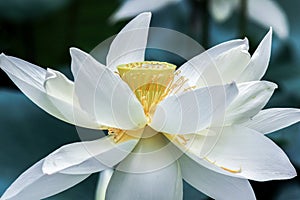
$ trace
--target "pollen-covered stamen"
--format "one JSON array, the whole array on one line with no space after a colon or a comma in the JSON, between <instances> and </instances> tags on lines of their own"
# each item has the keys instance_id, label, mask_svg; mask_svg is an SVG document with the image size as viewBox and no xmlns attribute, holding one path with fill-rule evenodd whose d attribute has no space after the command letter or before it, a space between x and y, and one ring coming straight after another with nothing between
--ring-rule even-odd
<instances>
[{"instance_id":1,"label":"pollen-covered stamen","mask_svg":"<svg viewBox=\"0 0 300 200\"><path fill-rule=\"evenodd\" d=\"M143 107L149 123L151 122L151 117L158 103L164 99L167 96L171 94L175 94L180 91L184 92L195 88L195 86L188 86L188 80L185 76L180 76L181 71L177 70L175 73L176 66L167 62L147 61L144 62L138 62L121 65L117 66L118 73L123 80L127 83L134 92L136 96L141 103Z\"/></svg>"},{"instance_id":2,"label":"pollen-covered stamen","mask_svg":"<svg viewBox=\"0 0 300 200\"><path fill-rule=\"evenodd\" d=\"M174 72L177 66L164 62L156 62L152 61L146 62L139 62L126 64L118 66L119 75L130 87L134 92L136 96L141 103L144 109L144 111L150 123L151 119L151 116L155 110L157 104L161 101L170 93L171 89L171 84L174 78Z\"/></svg>"},{"instance_id":3,"label":"pollen-covered stamen","mask_svg":"<svg viewBox=\"0 0 300 200\"><path fill-rule=\"evenodd\" d=\"M115 143L120 143L131 140L132 139L139 139L141 136L141 131L139 130L134 130L128 131L130 130L124 130L116 128L108 128L108 133L112 138Z\"/></svg>"},{"instance_id":4,"label":"pollen-covered stamen","mask_svg":"<svg viewBox=\"0 0 300 200\"><path fill-rule=\"evenodd\" d=\"M196 88L196 86L190 86L189 83L189 79L184 76L181 75L181 70L177 70L174 74L175 75L173 80L170 84L170 89L171 93L175 94L179 92L179 91L184 92L192 90Z\"/></svg>"},{"instance_id":5,"label":"pollen-covered stamen","mask_svg":"<svg viewBox=\"0 0 300 200\"><path fill-rule=\"evenodd\" d=\"M126 131L121 129L113 128L108 128L107 131L108 129L108 134L112 136L114 141L115 142L121 141L120 140L124 135Z\"/></svg>"}]
</instances>

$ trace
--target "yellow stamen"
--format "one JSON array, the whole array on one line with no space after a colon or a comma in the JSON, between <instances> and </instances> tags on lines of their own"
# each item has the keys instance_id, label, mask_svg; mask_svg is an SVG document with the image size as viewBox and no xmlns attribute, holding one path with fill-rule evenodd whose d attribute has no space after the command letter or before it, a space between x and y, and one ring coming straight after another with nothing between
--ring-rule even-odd
<instances>
[{"instance_id":1,"label":"yellow stamen","mask_svg":"<svg viewBox=\"0 0 300 200\"><path fill-rule=\"evenodd\" d=\"M135 139L131 134L127 134L127 131L125 130L114 128L108 128L107 127L108 133L112 138L113 136L113 140L115 143L119 143L127 141L131 139Z\"/></svg>"},{"instance_id":2,"label":"yellow stamen","mask_svg":"<svg viewBox=\"0 0 300 200\"><path fill-rule=\"evenodd\" d=\"M144 62L139 62L120 65L117 68L120 76L129 86L134 92L136 96L141 103L144 109L145 114L148 118L150 124L151 121L151 116L155 110L156 106L160 102L170 93L172 88L170 86L174 78L174 72L177 66L164 62L146 61Z\"/></svg>"},{"instance_id":3,"label":"yellow stamen","mask_svg":"<svg viewBox=\"0 0 300 200\"><path fill-rule=\"evenodd\" d=\"M196 86L191 86L189 87L184 89L184 92L189 91L196 89Z\"/></svg>"},{"instance_id":4,"label":"yellow stamen","mask_svg":"<svg viewBox=\"0 0 300 200\"><path fill-rule=\"evenodd\" d=\"M172 64L166 62L148 61L143 62L138 62L120 65L117 67L118 73L123 80L127 83L134 92L136 96L141 103L143 107L149 123L151 122L151 116L154 112L157 105L160 102L167 96L172 93L175 94L180 91L186 91L191 90L196 87L194 86L183 88L189 80L185 77L180 75L181 71L177 70L175 73L176 66ZM174 79L175 76L178 76L179 78Z\"/></svg>"}]
</instances>

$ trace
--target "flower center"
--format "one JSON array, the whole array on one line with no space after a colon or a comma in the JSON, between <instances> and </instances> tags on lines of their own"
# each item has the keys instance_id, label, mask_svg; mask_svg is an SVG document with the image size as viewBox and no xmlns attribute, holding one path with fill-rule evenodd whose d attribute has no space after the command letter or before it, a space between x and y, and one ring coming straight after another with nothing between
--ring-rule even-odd
<instances>
[{"instance_id":1,"label":"flower center","mask_svg":"<svg viewBox=\"0 0 300 200\"><path fill-rule=\"evenodd\" d=\"M117 68L119 74L123 81L125 81L134 93L141 104L143 106L144 112L148 119L148 124L152 123L151 122L151 117L154 113L157 106L161 101L169 95L187 91L194 89L197 86L192 86L192 87L188 85L188 79L180 75L182 71L178 70L175 73L176 66L172 64L166 62L150 61L145 61L143 62L137 62L119 65ZM107 129L110 136L112 136L114 141L116 143L132 139L133 138L142 138L149 137L149 132L154 133L153 131L149 131L148 125L143 128L135 131L123 130L115 128L109 127L102 127L102 129ZM173 139L183 144L186 144L186 138L180 135L174 137Z\"/></svg>"},{"instance_id":2,"label":"flower center","mask_svg":"<svg viewBox=\"0 0 300 200\"><path fill-rule=\"evenodd\" d=\"M117 67L120 77L127 83L134 93L142 105L146 116L148 117L148 121L150 124L152 114L153 114L158 103L162 101L172 90L171 86L174 79L174 72L177 66L164 62L147 61L143 62L138 62L120 65Z\"/></svg>"}]
</instances>

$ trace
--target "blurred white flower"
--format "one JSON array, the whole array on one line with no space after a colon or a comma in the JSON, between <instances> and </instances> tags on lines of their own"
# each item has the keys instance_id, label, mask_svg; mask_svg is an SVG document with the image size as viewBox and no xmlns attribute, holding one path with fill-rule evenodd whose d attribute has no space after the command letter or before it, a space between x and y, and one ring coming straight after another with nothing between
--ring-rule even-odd
<instances>
[{"instance_id":1,"label":"blurred white flower","mask_svg":"<svg viewBox=\"0 0 300 200\"><path fill-rule=\"evenodd\" d=\"M143 12L147 11L152 12L160 9L170 4L172 4L180 2L182 0L150 0L152 1L144 0L126 0L117 10L117 11L113 13L109 20L112 22L116 22L120 20L125 19L132 18Z\"/></svg>"},{"instance_id":2,"label":"blurred white flower","mask_svg":"<svg viewBox=\"0 0 300 200\"><path fill-rule=\"evenodd\" d=\"M278 108L262 110L277 86L273 83L260 80L266 71L270 58L272 31L267 34L251 57L248 51L248 39L228 41L212 48L188 61L176 70L174 65L165 62L143 61L147 42L149 25L151 18L151 13L143 13L127 24L112 42L106 58L106 66L98 62L90 55L76 48L70 48L72 62L71 67L75 82L70 81L58 71L41 68L20 59L2 54L0 60L0 66L14 82L30 99L47 112L60 119L79 126L96 129L108 129L109 135L98 140L75 143L63 146L35 164L21 175L4 193L0 200L17 199L42 199L66 190L96 172L102 172L99 182L97 199L183 199L182 179L212 198L219 199L256 199L248 179L259 181L286 179L296 176L296 171L283 151L264 135L300 121L300 109ZM220 79L213 78L217 71Z\"/></svg>"},{"instance_id":3,"label":"blurred white flower","mask_svg":"<svg viewBox=\"0 0 300 200\"><path fill-rule=\"evenodd\" d=\"M247 12L249 19L250 19L266 28L273 27L275 33L282 39L287 38L289 34L289 26L286 14L278 4L275 0L247 0ZM211 13L215 20L221 22L226 20L232 15L233 11L240 8L241 0L210 0L209 5Z\"/></svg>"},{"instance_id":4,"label":"blurred white flower","mask_svg":"<svg viewBox=\"0 0 300 200\"><path fill-rule=\"evenodd\" d=\"M286 14L278 4L276 1L270 0L247 0L247 13L250 19L266 28L272 27L277 35L282 39L287 38L289 34L289 26ZM166 6L166 5L178 2L183 0L158 0L154 1L142 0L126 0L109 19L114 22L124 19L131 18L143 12L148 11L152 12L160 9ZM223 22L229 18L235 10L239 9L240 7L241 0L209 0L209 8L212 15L215 20L219 22Z\"/></svg>"}]
</instances>

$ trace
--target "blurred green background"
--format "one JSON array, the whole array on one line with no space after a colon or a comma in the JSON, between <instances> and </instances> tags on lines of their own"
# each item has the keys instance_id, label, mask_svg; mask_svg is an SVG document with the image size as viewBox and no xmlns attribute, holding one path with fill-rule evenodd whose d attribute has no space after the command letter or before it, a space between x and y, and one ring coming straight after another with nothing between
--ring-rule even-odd
<instances>
[{"instance_id":1,"label":"blurred green background","mask_svg":"<svg viewBox=\"0 0 300 200\"><path fill-rule=\"evenodd\" d=\"M81 0L0 0L0 51L23 59L43 67L49 67L62 71L71 78L69 69L70 63L69 48L75 46L89 53L98 44L118 32L128 21L124 21L113 24L109 23L108 19L122 1L112 0L108 1L92 0L87 1ZM64 123L50 116L36 106L21 93L17 89L4 72L0 70L0 132L1 136L0 145L0 196L16 177L27 168L37 161L62 145L79 140L75 127ZM270 66L264 79L276 82L279 86L267 107L295 107L300 108L300 32L299 15L300 1L294 0L277 0L286 13L290 24L290 37L286 40L281 40L275 35L273 41L273 48ZM152 26L170 28L186 34L197 40L207 48L224 41L245 36L249 38L251 48L249 52L253 52L267 30L251 22L247 23L245 35L241 35L239 28L239 16L236 12L226 23L218 23L208 18L208 27L204 30L194 25L200 19L195 17L195 13L205 12L190 0L186 0L174 5L170 5L153 13ZM300 178L295 178L291 180L264 182L265 183L251 182L258 199L274 199L278 200L287 199L300 199ZM300 124L269 135L279 145L284 149L299 172L300 166ZM82 183L69 190L48 199L93 199L98 176L96 173ZM184 199L206 199L206 197L185 183L184 188ZM203 43L205 31L208 31L208 36Z\"/></svg>"}]
</instances>

